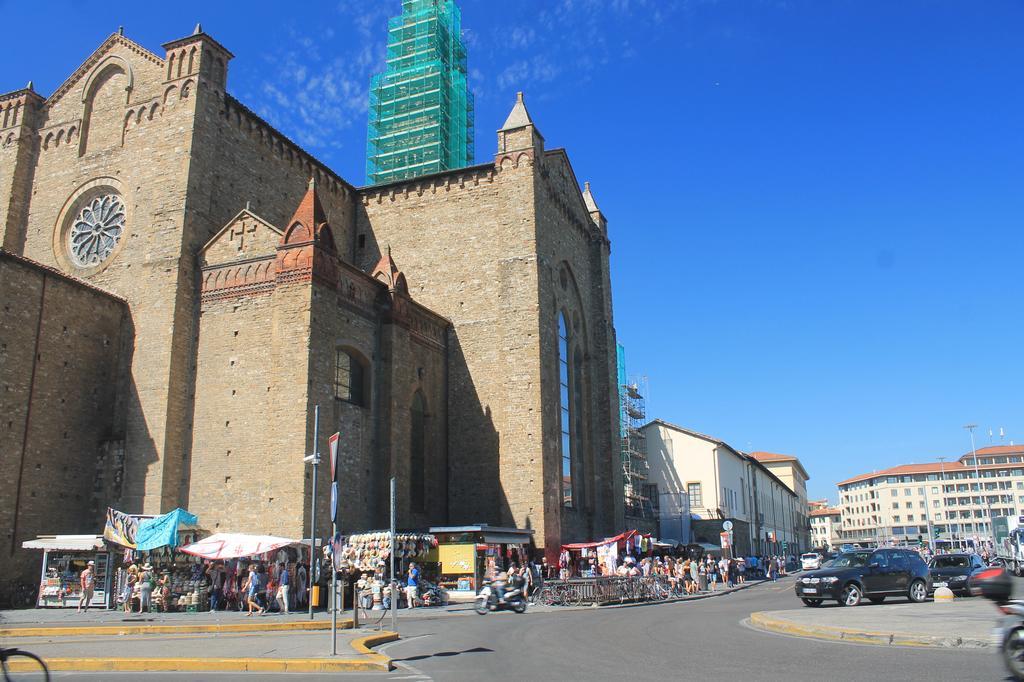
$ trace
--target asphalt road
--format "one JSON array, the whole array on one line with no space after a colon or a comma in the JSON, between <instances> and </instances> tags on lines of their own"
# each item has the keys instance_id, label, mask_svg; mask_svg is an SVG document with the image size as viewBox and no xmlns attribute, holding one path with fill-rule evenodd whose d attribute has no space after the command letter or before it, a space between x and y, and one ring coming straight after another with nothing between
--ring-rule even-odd
<instances>
[{"instance_id":1,"label":"asphalt road","mask_svg":"<svg viewBox=\"0 0 1024 682\"><path fill-rule=\"evenodd\" d=\"M871 680L1006 680L996 653L976 650L894 648L808 640L752 630L743 623L752 611L795 608L791 579L716 598L683 603L517 615L512 613L451 615L400 620L399 627L404 640L380 648L397 661L399 668L391 673L340 675L360 680L579 680L668 679L820 681ZM337 679L339 675L175 674L127 675L62 673L53 679L83 681L144 679L148 682L271 680L286 677L306 680Z\"/></svg>"}]
</instances>

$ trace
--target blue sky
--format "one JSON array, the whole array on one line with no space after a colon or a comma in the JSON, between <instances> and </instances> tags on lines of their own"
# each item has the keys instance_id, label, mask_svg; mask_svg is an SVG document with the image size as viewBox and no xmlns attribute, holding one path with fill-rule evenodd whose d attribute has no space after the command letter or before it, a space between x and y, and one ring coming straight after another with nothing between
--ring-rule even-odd
<instances>
[{"instance_id":1,"label":"blue sky","mask_svg":"<svg viewBox=\"0 0 1024 682\"><path fill-rule=\"evenodd\" d=\"M1024 5L1014 0L902 2L844 1L463 0L461 5L477 106L477 161L487 160L495 150L495 134L520 88L549 146L567 147L580 181L588 180L611 225L616 324L630 372L650 379L649 414L717 436L740 448L796 453L812 475L810 494L835 497L834 481L875 468L961 454L970 448L965 422L980 423L979 445L988 443L987 428L1005 427L1008 441L1024 442L1021 263L1024 246ZM229 90L353 183L363 183L367 81L382 64L386 18L398 12L399 0L348 0L338 3L198 3L1 2L7 27L0 90L13 90L31 79L46 96L108 35L124 24L126 35L159 53L161 43L190 33L197 21L236 55L229 72Z\"/></svg>"}]
</instances>

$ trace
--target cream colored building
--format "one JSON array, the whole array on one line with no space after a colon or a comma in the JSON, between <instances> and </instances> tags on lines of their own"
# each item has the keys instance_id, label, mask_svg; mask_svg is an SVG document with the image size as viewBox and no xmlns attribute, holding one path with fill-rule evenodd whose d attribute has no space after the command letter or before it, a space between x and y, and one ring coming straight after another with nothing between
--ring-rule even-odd
<instances>
[{"instance_id":1,"label":"cream colored building","mask_svg":"<svg viewBox=\"0 0 1024 682\"><path fill-rule=\"evenodd\" d=\"M991 537L989 517L1019 515L1024 509L1024 447L1017 445L983 447L977 450L977 471L972 452L951 461L903 465L854 477L837 483L842 520L841 536L845 542L916 542L932 536L941 544L961 545L966 541L988 541Z\"/></svg>"},{"instance_id":2,"label":"cream colored building","mask_svg":"<svg viewBox=\"0 0 1024 682\"><path fill-rule=\"evenodd\" d=\"M646 437L650 469L649 482L656 487L661 509L682 495L689 504L692 541L718 544L723 521L730 520L733 524L733 536L737 553L797 553L807 548L809 540L806 528L806 503L770 468L756 458L740 451L719 439L660 420L654 420L643 427ZM796 462L799 472L792 475L801 478L802 467Z\"/></svg>"},{"instance_id":3,"label":"cream colored building","mask_svg":"<svg viewBox=\"0 0 1024 682\"><path fill-rule=\"evenodd\" d=\"M809 512L811 547L835 549L842 544L841 532L842 516L841 509L829 505L827 501L809 502Z\"/></svg>"},{"instance_id":4,"label":"cream colored building","mask_svg":"<svg viewBox=\"0 0 1024 682\"><path fill-rule=\"evenodd\" d=\"M797 506L793 512L794 516L793 526L796 530L798 546L805 548L811 547L809 520L807 516L808 503L806 486L809 476L798 458L790 455L758 451L750 452L750 457L758 461L784 483L797 496Z\"/></svg>"}]
</instances>

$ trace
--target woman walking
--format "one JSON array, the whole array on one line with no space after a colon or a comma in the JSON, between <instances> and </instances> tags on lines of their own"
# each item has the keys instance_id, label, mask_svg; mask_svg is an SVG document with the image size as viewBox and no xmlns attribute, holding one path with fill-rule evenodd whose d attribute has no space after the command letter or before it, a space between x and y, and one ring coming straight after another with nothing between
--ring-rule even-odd
<instances>
[{"instance_id":1,"label":"woman walking","mask_svg":"<svg viewBox=\"0 0 1024 682\"><path fill-rule=\"evenodd\" d=\"M243 590L246 594L246 601L248 608L247 616L252 616L255 608L261 616L265 612L258 602L259 588L259 574L256 569L256 565L250 565L247 580L243 586Z\"/></svg>"}]
</instances>

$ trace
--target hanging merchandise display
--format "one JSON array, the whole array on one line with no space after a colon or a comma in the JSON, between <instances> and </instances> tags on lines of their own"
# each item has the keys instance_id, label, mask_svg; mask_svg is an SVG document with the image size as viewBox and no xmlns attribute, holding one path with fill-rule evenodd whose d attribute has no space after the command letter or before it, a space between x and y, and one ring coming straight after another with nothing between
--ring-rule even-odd
<instances>
[{"instance_id":1,"label":"hanging merchandise display","mask_svg":"<svg viewBox=\"0 0 1024 682\"><path fill-rule=\"evenodd\" d=\"M198 521L198 517L178 507L169 513L149 519L142 520L139 524L135 539L136 543L136 549L143 551L166 547L172 549L178 545L180 528L195 525Z\"/></svg>"},{"instance_id":2,"label":"hanging merchandise display","mask_svg":"<svg viewBox=\"0 0 1024 682\"><path fill-rule=\"evenodd\" d=\"M373 571L384 568L390 556L391 533L386 531L349 535L347 541L343 542L335 564L339 570L351 572L360 571ZM398 533L395 535L396 559L414 559L426 554L437 546L437 540L432 534Z\"/></svg>"},{"instance_id":3,"label":"hanging merchandise display","mask_svg":"<svg viewBox=\"0 0 1024 682\"><path fill-rule=\"evenodd\" d=\"M136 539L139 523L139 518L108 507L103 535L105 540L132 549L136 548Z\"/></svg>"}]
</instances>

